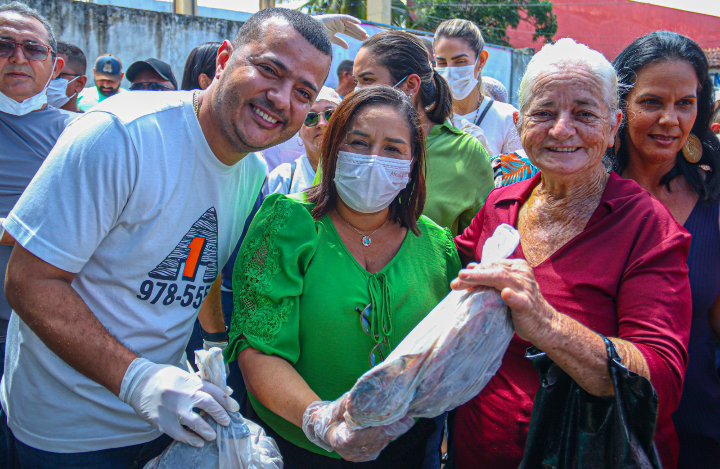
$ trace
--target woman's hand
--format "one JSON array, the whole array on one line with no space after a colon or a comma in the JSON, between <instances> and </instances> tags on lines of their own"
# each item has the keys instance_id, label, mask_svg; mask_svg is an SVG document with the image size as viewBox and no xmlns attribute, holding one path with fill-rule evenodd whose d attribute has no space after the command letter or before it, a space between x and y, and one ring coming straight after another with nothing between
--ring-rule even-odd
<instances>
[{"instance_id":1,"label":"woman's hand","mask_svg":"<svg viewBox=\"0 0 720 469\"><path fill-rule=\"evenodd\" d=\"M347 400L347 393L334 401L317 401L308 406L303 416L303 431L310 441L320 447L330 452L335 451L347 461L356 462L370 461L376 459L380 453L392 440L408 431L414 423L414 419L406 418L388 426L364 428L355 430L349 427L344 418Z\"/></svg>"},{"instance_id":2,"label":"woman's hand","mask_svg":"<svg viewBox=\"0 0 720 469\"><path fill-rule=\"evenodd\" d=\"M558 319L559 314L544 298L535 279L533 270L525 260L517 259L508 259L490 264L469 264L467 269L460 270L457 278L450 285L455 290L460 290L478 287L490 287L500 291L502 298L511 309L511 313L515 330L519 337L532 343L542 349L543 341L552 335L552 331Z\"/></svg>"}]
</instances>

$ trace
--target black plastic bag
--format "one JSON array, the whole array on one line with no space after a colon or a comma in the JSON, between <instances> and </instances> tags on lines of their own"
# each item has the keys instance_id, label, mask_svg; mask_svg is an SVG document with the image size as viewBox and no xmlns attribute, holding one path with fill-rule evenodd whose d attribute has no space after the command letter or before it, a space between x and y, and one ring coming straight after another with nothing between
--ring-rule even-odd
<instances>
[{"instance_id":1,"label":"black plastic bag","mask_svg":"<svg viewBox=\"0 0 720 469\"><path fill-rule=\"evenodd\" d=\"M524 456L519 469L615 469L625 468L660 469L661 465L653 441L657 412L658 398L650 382L645 378L627 370L620 362L620 358L612 342L603 336L607 348L609 369L616 395L608 398L594 396L586 392L566 373L536 347L529 348L526 354L540 374L541 387L535 398Z\"/></svg>"}]
</instances>

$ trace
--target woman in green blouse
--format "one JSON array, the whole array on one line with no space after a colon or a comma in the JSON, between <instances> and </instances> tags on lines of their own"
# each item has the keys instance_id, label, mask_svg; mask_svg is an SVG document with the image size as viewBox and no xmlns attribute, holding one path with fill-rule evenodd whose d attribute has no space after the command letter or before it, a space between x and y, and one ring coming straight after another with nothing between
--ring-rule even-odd
<instances>
[{"instance_id":1,"label":"woman in green blouse","mask_svg":"<svg viewBox=\"0 0 720 469\"><path fill-rule=\"evenodd\" d=\"M453 234L459 234L467 227L484 203L487 196L494 186L492 169L487 152L476 138L454 127L449 119L452 117L452 97L448 83L430 65L426 48L416 36L403 31L384 31L373 36L363 43L354 61L353 72L359 88L379 84L393 87L408 95L417 111L426 139L426 158L427 200L423 214L442 226L450 229Z\"/></svg>"},{"instance_id":2,"label":"woman in green blouse","mask_svg":"<svg viewBox=\"0 0 720 469\"><path fill-rule=\"evenodd\" d=\"M342 460L365 461L382 451L377 459L359 467L386 468L421 468L428 439L437 427L433 419L420 419L402 436L392 429L375 428L352 431L342 423L342 406L329 413L329 402L341 397L372 364L381 361L449 291L449 284L461 266L450 232L421 215L425 199L423 132L413 105L404 94L387 87L371 87L348 96L330 119L322 147L323 181L305 195L273 195L267 198L251 225L235 266L233 278L235 304L226 359L239 361L250 399L249 417L264 426L278 442L287 469L354 467L357 463ZM330 425L319 425L328 417Z\"/></svg>"}]
</instances>

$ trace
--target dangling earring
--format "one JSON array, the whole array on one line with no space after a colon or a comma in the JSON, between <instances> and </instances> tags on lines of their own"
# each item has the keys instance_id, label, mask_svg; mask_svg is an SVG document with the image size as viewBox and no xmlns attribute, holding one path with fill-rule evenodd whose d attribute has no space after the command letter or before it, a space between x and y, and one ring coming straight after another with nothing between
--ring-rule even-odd
<instances>
[{"instance_id":1,"label":"dangling earring","mask_svg":"<svg viewBox=\"0 0 720 469\"><path fill-rule=\"evenodd\" d=\"M703 152L701 140L695 135L691 133L688 137L686 141L681 150L683 155L688 162L694 164L699 162L702 157Z\"/></svg>"},{"instance_id":2,"label":"dangling earring","mask_svg":"<svg viewBox=\"0 0 720 469\"><path fill-rule=\"evenodd\" d=\"M300 147L304 146L304 144L301 138L298 135L297 140L297 142Z\"/></svg>"}]
</instances>

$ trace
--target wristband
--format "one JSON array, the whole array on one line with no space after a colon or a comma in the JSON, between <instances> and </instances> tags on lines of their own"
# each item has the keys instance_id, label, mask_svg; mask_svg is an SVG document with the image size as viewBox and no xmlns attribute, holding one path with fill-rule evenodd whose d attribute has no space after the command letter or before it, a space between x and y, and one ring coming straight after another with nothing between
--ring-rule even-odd
<instances>
[{"instance_id":1,"label":"wristband","mask_svg":"<svg viewBox=\"0 0 720 469\"><path fill-rule=\"evenodd\" d=\"M226 326L223 332L212 333L208 333L201 328L201 335L203 340L207 342L229 342L228 328Z\"/></svg>"}]
</instances>

